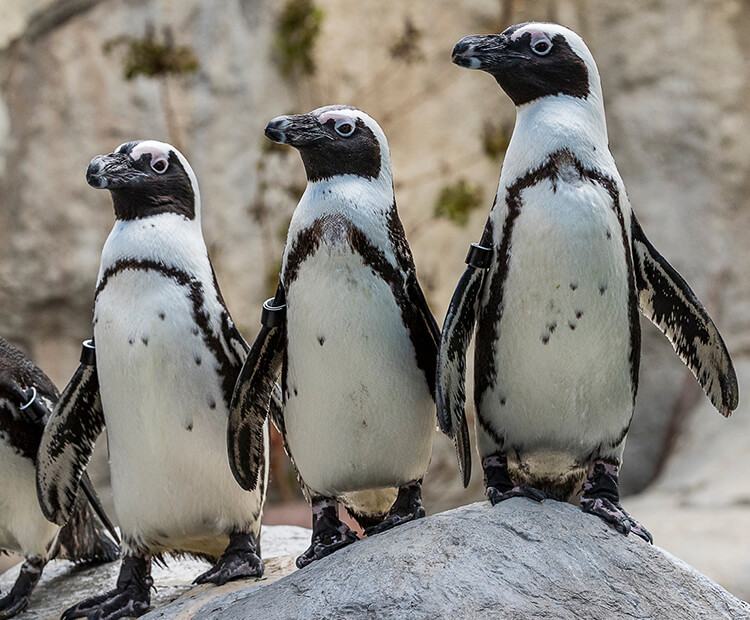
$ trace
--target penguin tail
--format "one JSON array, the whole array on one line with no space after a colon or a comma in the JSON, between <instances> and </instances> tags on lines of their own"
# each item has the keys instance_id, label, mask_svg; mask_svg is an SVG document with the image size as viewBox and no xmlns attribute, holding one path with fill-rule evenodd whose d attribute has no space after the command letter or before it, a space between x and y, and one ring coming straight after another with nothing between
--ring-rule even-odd
<instances>
[{"instance_id":1,"label":"penguin tail","mask_svg":"<svg viewBox=\"0 0 750 620\"><path fill-rule=\"evenodd\" d=\"M114 561L120 557L120 546L107 533L107 529L95 514L89 502L84 495L80 494L74 511L70 519L61 529L57 539L57 557L65 558L77 563L101 564Z\"/></svg>"}]
</instances>

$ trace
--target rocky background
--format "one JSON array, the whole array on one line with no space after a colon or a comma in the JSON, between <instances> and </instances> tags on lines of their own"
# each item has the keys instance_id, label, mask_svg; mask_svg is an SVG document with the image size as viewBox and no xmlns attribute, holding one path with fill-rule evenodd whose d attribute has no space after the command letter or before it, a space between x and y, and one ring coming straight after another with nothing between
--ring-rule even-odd
<instances>
[{"instance_id":1,"label":"rocky background","mask_svg":"<svg viewBox=\"0 0 750 620\"><path fill-rule=\"evenodd\" d=\"M287 224L305 182L301 162L293 150L274 147L262 136L266 121L279 114L305 111L330 103L351 103L379 120L390 140L398 205L428 300L441 321L470 243L478 239L493 197L504 150L513 127L514 108L489 76L461 70L450 63L451 46L465 34L500 31L512 23L529 20L558 21L578 31L589 44L601 71L612 149L643 227L652 241L692 285L720 327L737 366L741 394L750 393L750 255L745 246L750 227L750 52L744 43L750 24L747 0L427 0L363 2L352 0L128 0L0 0L0 333L24 348L62 388L76 367L80 340L90 336L92 295L101 248L114 219L108 194L88 188L83 177L90 158L134 138L156 138L176 144L190 160L201 182L204 232L223 293L238 325L249 340L257 330L260 305L276 277ZM657 329L644 322L641 386L623 472L623 490L641 494L624 502L664 546L743 598L750 598L750 503L750 419L745 402L728 422L717 415ZM470 493L460 489L450 443L440 439L426 486L427 508L434 512L481 498L481 474L475 471ZM293 478L277 450L272 501L298 503ZM270 506L269 520L306 523L306 514ZM101 452L95 464L97 485L106 497L106 457Z\"/></svg>"}]
</instances>

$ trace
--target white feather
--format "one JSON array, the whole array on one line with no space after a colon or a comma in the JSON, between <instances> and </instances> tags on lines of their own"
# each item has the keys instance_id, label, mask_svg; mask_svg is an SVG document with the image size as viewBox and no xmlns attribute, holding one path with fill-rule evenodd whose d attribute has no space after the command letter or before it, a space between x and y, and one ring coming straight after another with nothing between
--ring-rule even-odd
<instances>
[{"instance_id":1,"label":"white feather","mask_svg":"<svg viewBox=\"0 0 750 620\"><path fill-rule=\"evenodd\" d=\"M0 549L19 552L26 557L36 556L45 558L50 545L59 531L59 527L45 519L37 501L34 463L30 459L20 456L0 437L0 468L3 478L0 488Z\"/></svg>"}]
</instances>

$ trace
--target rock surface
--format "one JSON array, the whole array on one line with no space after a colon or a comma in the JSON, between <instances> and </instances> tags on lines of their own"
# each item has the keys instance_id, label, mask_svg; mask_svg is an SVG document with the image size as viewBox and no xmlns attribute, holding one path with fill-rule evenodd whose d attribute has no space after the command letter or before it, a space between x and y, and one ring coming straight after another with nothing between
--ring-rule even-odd
<instances>
[{"instance_id":1,"label":"rock surface","mask_svg":"<svg viewBox=\"0 0 750 620\"><path fill-rule=\"evenodd\" d=\"M568 504L550 501L540 506L524 499L513 499L492 508L486 501L442 513L359 542L269 585L244 587L239 584L189 594L145 617L151 619L251 620L257 618L494 618L576 620L650 618L662 620L684 620L688 618L738 619L750 617L750 607L675 557L634 537L623 537L597 519Z\"/></svg>"},{"instance_id":2,"label":"rock surface","mask_svg":"<svg viewBox=\"0 0 750 620\"><path fill-rule=\"evenodd\" d=\"M33 594L29 610L15 617L19 620L57 620L64 609L83 599L113 588L119 571L120 561L94 567L76 567L68 561L55 560L46 567L40 582ZM265 565L265 573L263 578L252 583L240 582L244 589L253 587L253 583L262 584L272 582L296 569L294 559L309 545L310 531L303 528L288 526L264 526L262 530L262 549ZM163 606L188 591L194 596L212 589L209 585L192 586L193 579L206 570L210 565L203 561L190 559L170 559L167 567L153 566L154 588L151 599L154 609ZM0 576L0 591L7 593L15 581L20 567L17 566ZM235 584L228 584L224 588L231 589Z\"/></svg>"},{"instance_id":3,"label":"rock surface","mask_svg":"<svg viewBox=\"0 0 750 620\"><path fill-rule=\"evenodd\" d=\"M750 207L750 46L744 44L750 23L746 0L555 0L521 1L383 0L378 11L357 0L319 0L325 15L315 55L318 73L285 81L273 59L275 21L283 2L268 0L110 2L103 0L0 0L0 333L21 345L61 387L76 369L80 340L91 335L91 304L100 251L113 220L109 196L86 187L83 173L91 157L133 137L154 137L179 143L199 176L203 200L203 227L222 290L236 322L249 340L254 336L268 273L282 252L283 233L303 180L302 164L294 151L265 151L264 124L274 116L335 102L355 104L379 120L390 140L398 205L430 305L441 320L470 242L479 238L502 161L488 157L482 148L488 122L512 128L514 108L489 76L457 69L449 60L451 46L465 34L498 30L525 20L557 21L576 29L589 44L601 71L611 146L637 214L652 242L682 273L709 308L737 363L750 356ZM738 423L750 413L744 397L733 420L720 420L707 403L663 336L645 322L638 408L628 439L622 478L623 489L632 493L647 486L666 457L680 420L693 447L674 452L679 463L667 468L653 491L634 501L659 542L742 596L749 596L750 546L747 500L727 498L725 488L746 489L746 451L734 453L742 435ZM189 45L202 62L198 73L162 81L123 78L121 49L106 55L104 45L125 36L143 37L150 26L160 36L169 25L177 45ZM476 466L469 495L460 487L451 446L441 439L424 485L427 509L447 508L481 496L481 472ZM463 178L480 186L483 204L463 228L433 217L434 200L444 184ZM407 18L415 28L415 61L396 60L389 51L405 30ZM105 502L108 498L102 457L94 477ZM690 527L673 527L674 518Z\"/></svg>"}]
</instances>

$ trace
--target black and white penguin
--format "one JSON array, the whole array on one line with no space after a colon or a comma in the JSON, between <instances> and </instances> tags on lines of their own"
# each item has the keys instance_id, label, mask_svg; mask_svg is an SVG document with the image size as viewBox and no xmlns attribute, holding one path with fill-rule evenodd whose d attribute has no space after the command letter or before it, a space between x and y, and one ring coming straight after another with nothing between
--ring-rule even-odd
<instances>
[{"instance_id":1,"label":"black and white penguin","mask_svg":"<svg viewBox=\"0 0 750 620\"><path fill-rule=\"evenodd\" d=\"M272 416L281 432L313 514L312 544L296 561L300 568L358 539L338 517L339 502L371 535L425 515L421 500L421 482L429 464L435 431L434 377L440 333L417 281L413 259L396 209L387 139L379 125L363 111L347 106L327 106L302 115L276 117L266 126L266 135L275 142L298 148L307 174L307 187L291 219L277 296L264 304L264 325L251 350L235 390L228 434L230 459L236 478L244 488L253 488L258 472L257 454L252 453L252 439L259 432L279 371L284 401L277 408L272 401Z\"/></svg>"},{"instance_id":2,"label":"black and white penguin","mask_svg":"<svg viewBox=\"0 0 750 620\"><path fill-rule=\"evenodd\" d=\"M262 576L264 566L259 556L260 523L267 482L267 427L254 440L261 455L259 485L251 494L237 486L227 460L226 429L231 393L249 348L232 321L217 284L201 231L199 190L196 177L184 156L170 144L150 140L125 143L108 155L95 156L86 173L88 184L111 191L116 221L103 249L94 305L94 345L62 395L41 443L38 473L39 494L45 515L57 522L65 522L81 474L89 459L96 437L107 427L113 497L123 539L124 557L116 589L80 603L65 612L63 618L137 616L148 610L151 560L166 554L199 556L217 564L195 580L220 584L235 578Z\"/></svg>"},{"instance_id":3,"label":"black and white penguin","mask_svg":"<svg viewBox=\"0 0 750 620\"><path fill-rule=\"evenodd\" d=\"M455 438L465 484L470 474L470 455L464 410L465 354L476 321L475 368L476 431L488 498L493 504L513 496L572 500L582 488L580 503L584 511L598 515L624 534L632 532L651 542L651 535L624 511L619 501L618 474L637 390L640 352L639 309L662 330L720 413L728 417L738 404L738 386L732 363L719 332L687 283L649 242L634 215L609 148L600 79L592 54L577 34L557 24L529 23L509 27L503 34L465 37L453 49L454 64L490 73L517 106L516 126L503 163L497 194L481 242L468 253L469 265L456 290L443 328L438 369L438 415L442 430Z\"/></svg>"},{"instance_id":4,"label":"black and white penguin","mask_svg":"<svg viewBox=\"0 0 750 620\"><path fill-rule=\"evenodd\" d=\"M90 508L82 497L75 501L71 520L62 528L44 518L37 499L35 477L35 462L45 424L59 395L52 381L15 346L0 337L0 551L12 551L22 554L25 559L16 582L9 593L0 600L0 618L10 618L27 608L33 590L41 577L44 566L52 558L63 557L76 562L98 563L114 561L119 555L118 545L106 535L100 523L90 512ZM96 497L91 495L96 511L103 513ZM85 480L88 492L92 493L89 483Z\"/></svg>"}]
</instances>

